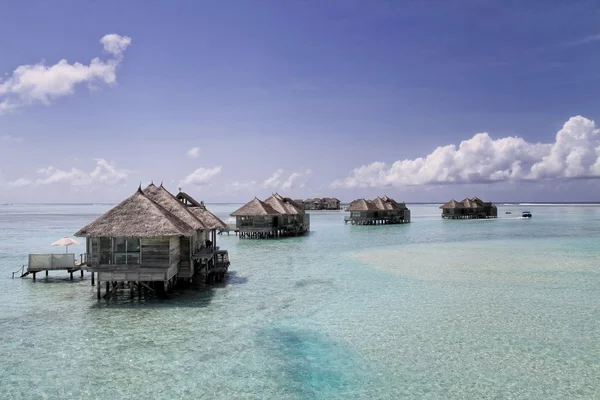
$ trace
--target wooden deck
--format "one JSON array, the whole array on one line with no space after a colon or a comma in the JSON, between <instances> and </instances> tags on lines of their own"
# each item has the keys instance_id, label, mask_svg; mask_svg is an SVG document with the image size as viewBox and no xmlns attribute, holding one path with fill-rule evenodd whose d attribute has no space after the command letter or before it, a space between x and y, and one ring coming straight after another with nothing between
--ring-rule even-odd
<instances>
[{"instance_id":1,"label":"wooden deck","mask_svg":"<svg viewBox=\"0 0 600 400\"><path fill-rule=\"evenodd\" d=\"M344 222L346 223L350 222L353 225L380 225L399 224L410 223L410 220L406 220L399 217L390 218L386 217L385 218L377 217L358 217L344 216Z\"/></svg>"},{"instance_id":2,"label":"wooden deck","mask_svg":"<svg viewBox=\"0 0 600 400\"><path fill-rule=\"evenodd\" d=\"M24 265L20 270L20 277L23 278L31 274L34 281L36 280L36 275L41 272L45 272L45 276L48 277L50 271L67 271L70 275L70 279L73 280L73 274L78 271L81 273L81 278L84 278L84 271L85 259L84 255L80 255L80 259L76 259L74 253L64 253L62 254L29 254L29 258L27 268ZM13 279L15 274L19 272L18 270L13 273Z\"/></svg>"}]
</instances>

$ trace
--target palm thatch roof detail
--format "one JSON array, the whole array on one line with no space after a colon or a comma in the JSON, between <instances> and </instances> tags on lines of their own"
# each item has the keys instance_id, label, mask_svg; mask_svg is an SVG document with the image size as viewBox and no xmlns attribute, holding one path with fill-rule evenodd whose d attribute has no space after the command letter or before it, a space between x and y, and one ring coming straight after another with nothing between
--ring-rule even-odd
<instances>
[{"instance_id":1,"label":"palm thatch roof detail","mask_svg":"<svg viewBox=\"0 0 600 400\"><path fill-rule=\"evenodd\" d=\"M196 201L193 197L188 194L184 192L180 191L176 196L176 199L186 205L193 207L200 207L203 205L202 204Z\"/></svg>"},{"instance_id":2,"label":"palm thatch roof detail","mask_svg":"<svg viewBox=\"0 0 600 400\"><path fill-rule=\"evenodd\" d=\"M230 214L232 216L277 216L281 214L277 211L270 205L262 201L255 197L255 198L237 210Z\"/></svg>"},{"instance_id":3,"label":"palm thatch roof detail","mask_svg":"<svg viewBox=\"0 0 600 400\"><path fill-rule=\"evenodd\" d=\"M78 231L74 236L83 237L136 237L143 238L181 236L192 236L196 234L195 229L179 219L167 210L146 196L140 188L133 195L116 206L90 224Z\"/></svg>"},{"instance_id":4,"label":"palm thatch roof detail","mask_svg":"<svg viewBox=\"0 0 600 400\"><path fill-rule=\"evenodd\" d=\"M208 230L207 226L193 214L167 190L162 185L158 187L153 184L149 184L142 192L149 198L160 205L175 216L188 225L197 230Z\"/></svg>"},{"instance_id":5,"label":"palm thatch roof detail","mask_svg":"<svg viewBox=\"0 0 600 400\"><path fill-rule=\"evenodd\" d=\"M264 204L265 203L272 207L278 213L283 215L288 213L288 210L284 201L283 202L283 197L277 194L274 194L264 200Z\"/></svg>"},{"instance_id":6,"label":"palm thatch roof detail","mask_svg":"<svg viewBox=\"0 0 600 400\"><path fill-rule=\"evenodd\" d=\"M204 225L211 229L227 229L227 224L211 212L203 205L196 207L190 207L189 210L192 213L199 219L203 222Z\"/></svg>"},{"instance_id":7,"label":"palm thatch roof detail","mask_svg":"<svg viewBox=\"0 0 600 400\"><path fill-rule=\"evenodd\" d=\"M458 202L453 199L448 202L444 204L439 207L441 209L455 209L464 208L464 204L463 206L462 202Z\"/></svg>"},{"instance_id":8,"label":"palm thatch roof detail","mask_svg":"<svg viewBox=\"0 0 600 400\"><path fill-rule=\"evenodd\" d=\"M357 199L359 200L355 200L347 207L347 211L377 211L378 207L370 201L369 200L361 199Z\"/></svg>"}]
</instances>

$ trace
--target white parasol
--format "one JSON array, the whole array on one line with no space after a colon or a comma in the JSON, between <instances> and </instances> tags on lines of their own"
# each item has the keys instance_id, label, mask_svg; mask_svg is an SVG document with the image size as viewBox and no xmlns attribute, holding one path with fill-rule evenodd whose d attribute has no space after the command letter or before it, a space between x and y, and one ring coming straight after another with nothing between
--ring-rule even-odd
<instances>
[{"instance_id":1,"label":"white parasol","mask_svg":"<svg viewBox=\"0 0 600 400\"><path fill-rule=\"evenodd\" d=\"M73 245L77 245L80 243L79 242L69 237L65 237L51 244L53 246L65 246L66 250L66 253L68 253L68 246Z\"/></svg>"}]
</instances>

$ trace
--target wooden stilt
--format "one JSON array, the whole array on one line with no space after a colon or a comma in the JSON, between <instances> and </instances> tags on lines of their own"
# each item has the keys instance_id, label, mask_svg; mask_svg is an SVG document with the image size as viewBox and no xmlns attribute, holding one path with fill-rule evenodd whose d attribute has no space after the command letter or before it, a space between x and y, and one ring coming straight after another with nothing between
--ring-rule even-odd
<instances>
[{"instance_id":1,"label":"wooden stilt","mask_svg":"<svg viewBox=\"0 0 600 400\"><path fill-rule=\"evenodd\" d=\"M100 299L101 297L101 284L102 283L98 282L97 289L97 298Z\"/></svg>"},{"instance_id":2,"label":"wooden stilt","mask_svg":"<svg viewBox=\"0 0 600 400\"><path fill-rule=\"evenodd\" d=\"M94 276L95 275L93 271L91 274L91 285L93 286L95 285Z\"/></svg>"},{"instance_id":3,"label":"wooden stilt","mask_svg":"<svg viewBox=\"0 0 600 400\"><path fill-rule=\"evenodd\" d=\"M70 275L70 280L73 280L73 273L71 270Z\"/></svg>"},{"instance_id":4,"label":"wooden stilt","mask_svg":"<svg viewBox=\"0 0 600 400\"><path fill-rule=\"evenodd\" d=\"M48 277L49 272L47 269L45 272L45 276Z\"/></svg>"},{"instance_id":5,"label":"wooden stilt","mask_svg":"<svg viewBox=\"0 0 600 400\"><path fill-rule=\"evenodd\" d=\"M31 273L33 274L33 281L36 281L36 272Z\"/></svg>"},{"instance_id":6,"label":"wooden stilt","mask_svg":"<svg viewBox=\"0 0 600 400\"><path fill-rule=\"evenodd\" d=\"M81 278L84 278L84 273L83 269L80 270L81 276Z\"/></svg>"}]
</instances>

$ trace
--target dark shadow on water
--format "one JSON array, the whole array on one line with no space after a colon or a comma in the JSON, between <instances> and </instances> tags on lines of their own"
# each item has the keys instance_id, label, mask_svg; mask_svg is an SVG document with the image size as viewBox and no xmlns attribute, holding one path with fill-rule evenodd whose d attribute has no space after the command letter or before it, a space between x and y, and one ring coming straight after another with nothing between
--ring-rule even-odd
<instances>
[{"instance_id":1,"label":"dark shadow on water","mask_svg":"<svg viewBox=\"0 0 600 400\"><path fill-rule=\"evenodd\" d=\"M24 281L28 281L32 284L45 284L49 285L60 284L62 285L67 284L81 284L82 282L86 282L91 285L91 280L89 275L88 275L81 279L79 272L73 274L73 280L71 280L68 273L65 275L50 275L47 277L42 273L37 275L34 282L31 274L23 278L18 278L24 280ZM15 276L15 280L17 279Z\"/></svg>"},{"instance_id":2,"label":"dark shadow on water","mask_svg":"<svg viewBox=\"0 0 600 400\"><path fill-rule=\"evenodd\" d=\"M214 284L215 286L220 287L225 287L231 285L240 285L248 283L248 279L249 280L247 276L241 276L235 271L229 271L224 282Z\"/></svg>"},{"instance_id":3,"label":"dark shadow on water","mask_svg":"<svg viewBox=\"0 0 600 400\"><path fill-rule=\"evenodd\" d=\"M367 371L362 370L361 365L354 353L343 344L333 341L317 332L286 327L272 327L261 330L256 343L262 346L266 353L278 361L278 369L271 369L271 378L287 391L300 398L344 398L355 391L355 386L368 375Z\"/></svg>"},{"instance_id":4,"label":"dark shadow on water","mask_svg":"<svg viewBox=\"0 0 600 400\"><path fill-rule=\"evenodd\" d=\"M227 274L225 282L221 283L213 283L207 284L197 279L190 283L181 283L170 293L163 296L156 294L143 295L139 299L137 289L135 289L132 298L130 290L120 290L117 294L99 300L95 299L94 304L89 305L91 309L117 308L124 309L167 308L179 308L183 307L198 308L210 307L213 298L221 291L231 285L236 285L248 283L248 277L238 276L235 271L231 271ZM105 293L103 286L102 295Z\"/></svg>"}]
</instances>

